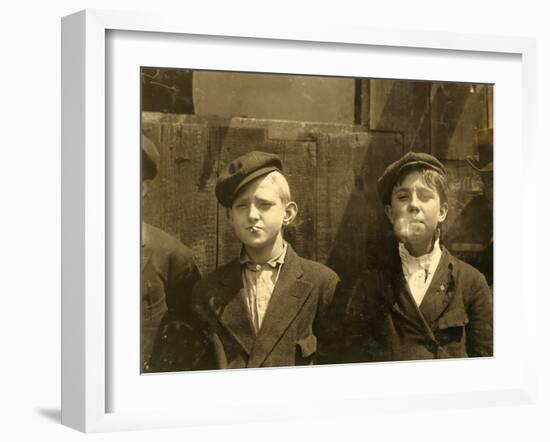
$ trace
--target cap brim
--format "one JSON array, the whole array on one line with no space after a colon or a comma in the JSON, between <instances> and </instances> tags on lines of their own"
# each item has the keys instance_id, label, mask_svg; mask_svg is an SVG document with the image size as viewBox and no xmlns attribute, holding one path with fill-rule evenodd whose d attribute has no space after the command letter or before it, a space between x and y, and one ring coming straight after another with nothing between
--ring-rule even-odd
<instances>
[{"instance_id":1,"label":"cap brim","mask_svg":"<svg viewBox=\"0 0 550 442\"><path fill-rule=\"evenodd\" d=\"M399 168L395 175L395 176L399 176L405 170L419 166L423 166L429 169L434 170L442 174L442 175L446 175L446 171L443 169L437 166L426 161L420 160L416 161L413 161L405 164Z\"/></svg>"},{"instance_id":2,"label":"cap brim","mask_svg":"<svg viewBox=\"0 0 550 442\"><path fill-rule=\"evenodd\" d=\"M484 167L479 167L479 163L476 161L475 157L467 157L466 160L470 166L474 169L479 172L493 172L493 162L490 162L483 166Z\"/></svg>"},{"instance_id":3,"label":"cap brim","mask_svg":"<svg viewBox=\"0 0 550 442\"><path fill-rule=\"evenodd\" d=\"M414 167L422 166L426 168L437 172L444 176L446 175L446 170L435 164L422 160L415 160L407 163L387 174L385 173L378 181L378 191L380 199L383 204L387 204L391 199L391 193L397 179L397 177L401 176L406 170L416 168Z\"/></svg>"}]
</instances>

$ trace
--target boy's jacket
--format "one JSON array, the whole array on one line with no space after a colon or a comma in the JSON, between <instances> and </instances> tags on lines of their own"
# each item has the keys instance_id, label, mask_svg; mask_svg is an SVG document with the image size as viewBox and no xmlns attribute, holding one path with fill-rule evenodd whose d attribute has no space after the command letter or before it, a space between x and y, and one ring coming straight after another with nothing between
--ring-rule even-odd
<instances>
[{"instance_id":1,"label":"boy's jacket","mask_svg":"<svg viewBox=\"0 0 550 442\"><path fill-rule=\"evenodd\" d=\"M213 272L198 283L193 291L193 312L195 324L210 337L210 345L197 369L262 367L301 365L328 361L332 340L334 323L330 319L330 308L339 280L333 271L321 264L302 258L289 246L264 319L258 334L254 331L244 299L245 295L242 280L242 267L237 259Z\"/></svg>"},{"instance_id":2,"label":"boy's jacket","mask_svg":"<svg viewBox=\"0 0 550 442\"><path fill-rule=\"evenodd\" d=\"M481 273L469 265L454 257L442 246L442 256L431 283L420 305L416 305L404 277L396 244L392 252L377 268L364 272L358 280L346 307L345 338L346 343L344 362L393 361L446 358L493 356L493 316L492 293Z\"/></svg>"}]
</instances>

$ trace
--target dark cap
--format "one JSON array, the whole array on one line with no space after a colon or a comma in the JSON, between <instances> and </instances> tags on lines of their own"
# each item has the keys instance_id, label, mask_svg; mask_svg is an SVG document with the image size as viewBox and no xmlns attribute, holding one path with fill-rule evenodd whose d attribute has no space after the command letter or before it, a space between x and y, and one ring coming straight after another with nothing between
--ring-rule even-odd
<instances>
[{"instance_id":1,"label":"dark cap","mask_svg":"<svg viewBox=\"0 0 550 442\"><path fill-rule=\"evenodd\" d=\"M220 204L226 208L230 208L239 190L248 183L259 177L267 174L273 171L282 171L282 164L281 160L277 155L259 151L251 151L237 158L230 162L223 172L220 173L215 189L216 196Z\"/></svg>"},{"instance_id":2,"label":"dark cap","mask_svg":"<svg viewBox=\"0 0 550 442\"><path fill-rule=\"evenodd\" d=\"M160 160L160 156L157 148L153 141L144 135L142 135L141 140L142 162L142 180L153 179L157 174Z\"/></svg>"},{"instance_id":3,"label":"dark cap","mask_svg":"<svg viewBox=\"0 0 550 442\"><path fill-rule=\"evenodd\" d=\"M394 187L398 180L407 169L416 168L430 169L435 171L444 176L446 175L446 170L442 163L435 157L426 153L418 152L409 152L398 160L388 166L378 180L377 190L380 198L383 204L390 204L391 200L391 194Z\"/></svg>"},{"instance_id":4,"label":"dark cap","mask_svg":"<svg viewBox=\"0 0 550 442\"><path fill-rule=\"evenodd\" d=\"M480 173L487 172L493 172L493 128L485 128L487 129L482 129L477 132L477 139L478 155L469 156L466 159L469 165Z\"/></svg>"}]
</instances>

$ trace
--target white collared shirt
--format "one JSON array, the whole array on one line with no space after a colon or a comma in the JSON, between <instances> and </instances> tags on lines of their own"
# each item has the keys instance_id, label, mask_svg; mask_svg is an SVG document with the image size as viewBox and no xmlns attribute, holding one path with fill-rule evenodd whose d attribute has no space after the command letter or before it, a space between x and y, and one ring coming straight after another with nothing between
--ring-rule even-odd
<instances>
[{"instance_id":1,"label":"white collared shirt","mask_svg":"<svg viewBox=\"0 0 550 442\"><path fill-rule=\"evenodd\" d=\"M403 243L399 243L399 253L401 260L403 272L412 295L417 305L420 305L432 280L442 255L439 239L436 239L433 250L427 254L419 257L415 257L410 254Z\"/></svg>"},{"instance_id":2,"label":"white collared shirt","mask_svg":"<svg viewBox=\"0 0 550 442\"><path fill-rule=\"evenodd\" d=\"M260 329L264 318L283 264L286 254L287 248L287 244L283 242L283 249L281 253L278 257L273 258L264 264L256 264L252 262L246 253L243 247L239 261L243 266L242 278L246 296L245 301L250 315L251 321L257 333Z\"/></svg>"}]
</instances>

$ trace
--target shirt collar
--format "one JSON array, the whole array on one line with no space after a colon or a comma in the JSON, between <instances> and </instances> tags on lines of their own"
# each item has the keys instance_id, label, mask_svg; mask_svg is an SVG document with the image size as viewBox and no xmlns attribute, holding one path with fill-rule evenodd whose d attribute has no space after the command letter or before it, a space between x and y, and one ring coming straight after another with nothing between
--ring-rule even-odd
<instances>
[{"instance_id":1,"label":"shirt collar","mask_svg":"<svg viewBox=\"0 0 550 442\"><path fill-rule=\"evenodd\" d=\"M404 244L400 242L399 245L399 255L401 259L402 264L407 271L411 272L417 269L429 269L433 262L438 261L441 254L441 250L439 242L439 238L436 238L432 251L424 255L417 257L410 255Z\"/></svg>"},{"instance_id":2,"label":"shirt collar","mask_svg":"<svg viewBox=\"0 0 550 442\"><path fill-rule=\"evenodd\" d=\"M287 248L287 243L283 240L283 248L281 253L276 257L272 258L264 264L260 265L264 267L267 266L271 267L275 269L279 265L284 263L285 258L288 247ZM256 270L257 264L253 263L246 252L244 245L241 250L239 258L239 262L241 265L245 265L252 270Z\"/></svg>"}]
</instances>

